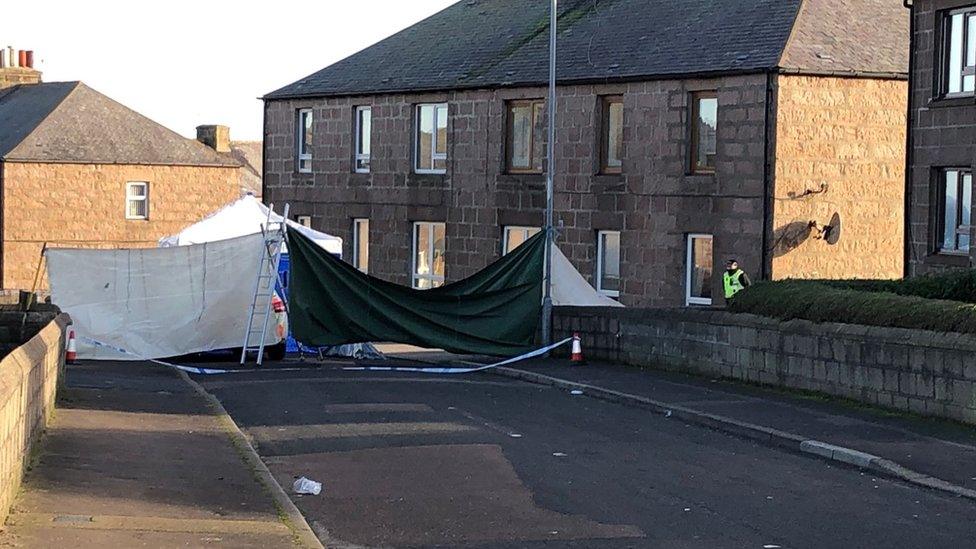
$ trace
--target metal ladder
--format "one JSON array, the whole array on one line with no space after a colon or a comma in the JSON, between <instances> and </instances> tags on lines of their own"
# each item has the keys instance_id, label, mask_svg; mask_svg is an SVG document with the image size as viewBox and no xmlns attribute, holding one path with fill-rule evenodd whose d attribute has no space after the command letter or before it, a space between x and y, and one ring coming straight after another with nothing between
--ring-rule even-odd
<instances>
[{"instance_id":1,"label":"metal ladder","mask_svg":"<svg viewBox=\"0 0 976 549\"><path fill-rule=\"evenodd\" d=\"M281 221L272 221L274 205L270 203L267 220L261 229L265 248L265 252L262 256L256 279L240 360L241 365L246 364L248 352L257 352L257 365L262 365L265 346L265 337L272 311L272 305L278 279L278 271L282 249L285 239L289 209L289 204L285 206L284 215Z\"/></svg>"}]
</instances>

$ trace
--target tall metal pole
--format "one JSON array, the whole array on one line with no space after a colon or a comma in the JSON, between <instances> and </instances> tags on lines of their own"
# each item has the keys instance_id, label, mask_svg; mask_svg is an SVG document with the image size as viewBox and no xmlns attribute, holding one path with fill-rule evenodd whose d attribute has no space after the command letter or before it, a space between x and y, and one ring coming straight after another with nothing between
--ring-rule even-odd
<instances>
[{"instance_id":1,"label":"tall metal pole","mask_svg":"<svg viewBox=\"0 0 976 549\"><path fill-rule=\"evenodd\" d=\"M544 294L542 312L542 332L544 345L549 345L551 341L552 299L551 295L552 279L552 249L554 237L553 219L554 197L555 143L556 95L556 48L557 26L557 0L551 0L550 7L549 81L549 90L547 104L548 120L546 199L545 229L546 233L544 287Z\"/></svg>"}]
</instances>

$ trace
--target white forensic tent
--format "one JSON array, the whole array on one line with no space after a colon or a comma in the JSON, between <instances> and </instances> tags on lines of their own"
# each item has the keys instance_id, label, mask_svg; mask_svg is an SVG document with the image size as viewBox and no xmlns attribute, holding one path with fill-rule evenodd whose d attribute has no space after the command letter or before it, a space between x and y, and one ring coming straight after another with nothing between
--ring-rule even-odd
<instances>
[{"instance_id":1,"label":"white forensic tent","mask_svg":"<svg viewBox=\"0 0 976 549\"><path fill-rule=\"evenodd\" d=\"M554 306L605 307L623 307L621 303L595 290L575 268L558 247L555 243L552 247L551 259L552 263L552 286L551 295Z\"/></svg>"},{"instance_id":2,"label":"white forensic tent","mask_svg":"<svg viewBox=\"0 0 976 549\"><path fill-rule=\"evenodd\" d=\"M156 359L203 351L239 347L243 340L254 286L262 255L266 253L262 235L257 234L215 242L167 248L103 250L87 249L47 249L46 254L52 301L72 318L80 358L118 360ZM272 322L264 341L269 345L279 342ZM107 346L94 346L88 338ZM125 349L128 354L112 349Z\"/></svg>"},{"instance_id":3,"label":"white forensic tent","mask_svg":"<svg viewBox=\"0 0 976 549\"><path fill-rule=\"evenodd\" d=\"M252 195L247 195L231 203L177 234L160 239L159 246L164 247L182 246L222 240L261 232L261 228L267 223L269 208ZM288 230L298 231L331 253L342 256L342 239L304 226L288 219ZM282 215L271 212L271 223L279 223L282 219Z\"/></svg>"}]
</instances>

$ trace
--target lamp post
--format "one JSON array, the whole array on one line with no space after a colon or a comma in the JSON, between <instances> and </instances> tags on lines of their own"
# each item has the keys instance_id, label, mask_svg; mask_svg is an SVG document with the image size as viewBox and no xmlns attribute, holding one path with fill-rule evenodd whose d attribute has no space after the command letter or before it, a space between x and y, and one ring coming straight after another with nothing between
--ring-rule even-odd
<instances>
[{"instance_id":1,"label":"lamp post","mask_svg":"<svg viewBox=\"0 0 976 549\"><path fill-rule=\"evenodd\" d=\"M543 344L548 347L551 343L552 298L551 294L552 280L552 249L554 237L553 222L554 193L555 148L556 88L556 47L557 25L557 0L550 0L550 7L549 82L549 87L547 104L548 118L546 197L545 229L546 235L545 251L544 290L542 313L542 326Z\"/></svg>"}]
</instances>

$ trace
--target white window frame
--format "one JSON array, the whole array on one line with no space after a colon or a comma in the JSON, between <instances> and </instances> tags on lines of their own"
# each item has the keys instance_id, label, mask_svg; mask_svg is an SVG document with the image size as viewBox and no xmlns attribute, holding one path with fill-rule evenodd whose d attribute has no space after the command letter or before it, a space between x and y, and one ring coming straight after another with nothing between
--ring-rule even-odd
<instances>
[{"instance_id":1,"label":"white window frame","mask_svg":"<svg viewBox=\"0 0 976 549\"><path fill-rule=\"evenodd\" d=\"M596 288L598 292L609 297L616 298L620 296L619 290L611 290L602 288L603 278L603 261L604 235L615 234L618 236L618 241L620 241L621 231L609 230L602 230L597 232L597 267ZM618 263L618 272L621 266ZM620 250L617 251L619 255Z\"/></svg>"},{"instance_id":2,"label":"white window frame","mask_svg":"<svg viewBox=\"0 0 976 549\"><path fill-rule=\"evenodd\" d=\"M509 245L510 232L517 231L525 231L525 241L539 233L542 229L538 227L520 226L504 226L503 230L502 255L506 255L511 252L508 249Z\"/></svg>"},{"instance_id":3,"label":"white window frame","mask_svg":"<svg viewBox=\"0 0 976 549\"><path fill-rule=\"evenodd\" d=\"M975 31L976 19L976 7L971 6L943 11L942 32L943 36L940 54L940 59L942 75L942 95L947 98L960 97L972 97L976 90L966 90L965 80L969 78L976 80L976 57L969 48L969 40ZM960 24L959 31L960 40L958 44L953 43L953 31L956 27L952 21L958 16ZM951 83L953 76L959 78L959 89L952 92ZM955 71L952 66L954 53L959 64ZM958 45L958 51L953 48Z\"/></svg>"},{"instance_id":4,"label":"white window frame","mask_svg":"<svg viewBox=\"0 0 976 549\"><path fill-rule=\"evenodd\" d=\"M442 222L425 222L414 222L413 226L411 248L411 288L418 289L419 280L428 280L432 281L431 288L436 287L433 283L440 282L441 287L445 282L445 276L433 275L434 245L435 226L440 225L445 227L445 240L446 238L446 224ZM431 264L432 272L427 274L418 274L417 269L418 249L417 251L418 233L419 230L428 230L428 256L431 260ZM445 243L445 254L446 252L446 241Z\"/></svg>"},{"instance_id":5,"label":"white window frame","mask_svg":"<svg viewBox=\"0 0 976 549\"><path fill-rule=\"evenodd\" d=\"M369 226L369 218L353 218L353 225L352 252L352 265L362 272L368 274ZM360 266L360 229L362 224L366 225L366 244L367 253L366 264Z\"/></svg>"},{"instance_id":6,"label":"white window frame","mask_svg":"<svg viewBox=\"0 0 976 549\"><path fill-rule=\"evenodd\" d=\"M940 201L939 210L942 215L939 225L942 229L937 248L939 254L968 256L973 246L972 237L972 211L969 223L964 222L962 218L964 204L972 205L972 196L974 191L973 180L973 170L966 168L947 168L939 171ZM956 192L953 216L954 222L954 228L946 225L947 207L947 194L949 173L956 173ZM945 243L946 233L951 231L954 236L952 247L946 247ZM960 237L967 237L967 246L960 246ZM967 177L970 181L968 187L964 184Z\"/></svg>"},{"instance_id":7,"label":"white window frame","mask_svg":"<svg viewBox=\"0 0 976 549\"><path fill-rule=\"evenodd\" d=\"M308 150L302 151L305 144L306 131L305 116L311 117L311 122L314 126L314 116L311 108L303 108L297 110L296 127L296 165L298 173L312 173L312 153Z\"/></svg>"},{"instance_id":8,"label":"white window frame","mask_svg":"<svg viewBox=\"0 0 976 549\"><path fill-rule=\"evenodd\" d=\"M431 147L431 167L439 160L443 160L446 166L448 157L448 153L437 153L438 144L437 137L438 118L437 114L442 106L445 110L448 123L449 121L449 108L447 103L424 103L422 104L417 104L415 110L415 116L414 139L415 143L414 152L414 172L418 174L445 174L447 170L434 168L428 169L423 169L419 167L421 145L420 140L421 112L423 107L433 107L434 114Z\"/></svg>"},{"instance_id":9,"label":"white window frame","mask_svg":"<svg viewBox=\"0 0 976 549\"><path fill-rule=\"evenodd\" d=\"M370 173L370 166L371 154L362 152L364 139L361 122L362 120L362 113L368 112L370 116L369 135L365 136L371 142L372 119L370 106L360 106L355 109L355 150L354 167L356 173ZM361 161L365 161L367 167L361 167Z\"/></svg>"},{"instance_id":10,"label":"white window frame","mask_svg":"<svg viewBox=\"0 0 976 549\"><path fill-rule=\"evenodd\" d=\"M712 251L713 255L713 277L714 275L714 238L712 234L696 233L687 234L686 241L686 266L685 289L685 300L686 306L710 306L714 303L712 298L703 298L691 295L692 274L694 265L693 248L693 242L697 239L712 241L713 247Z\"/></svg>"},{"instance_id":11,"label":"white window frame","mask_svg":"<svg viewBox=\"0 0 976 549\"><path fill-rule=\"evenodd\" d=\"M298 224L311 229L312 223L312 216L308 215L299 215L295 217Z\"/></svg>"},{"instance_id":12,"label":"white window frame","mask_svg":"<svg viewBox=\"0 0 976 549\"><path fill-rule=\"evenodd\" d=\"M129 220L147 220L149 217L149 183L144 181L131 181L126 183L126 198L124 207L125 218ZM143 202L145 214L141 216L130 214L130 202ZM131 190L140 185L143 189L143 196L134 196Z\"/></svg>"}]
</instances>

